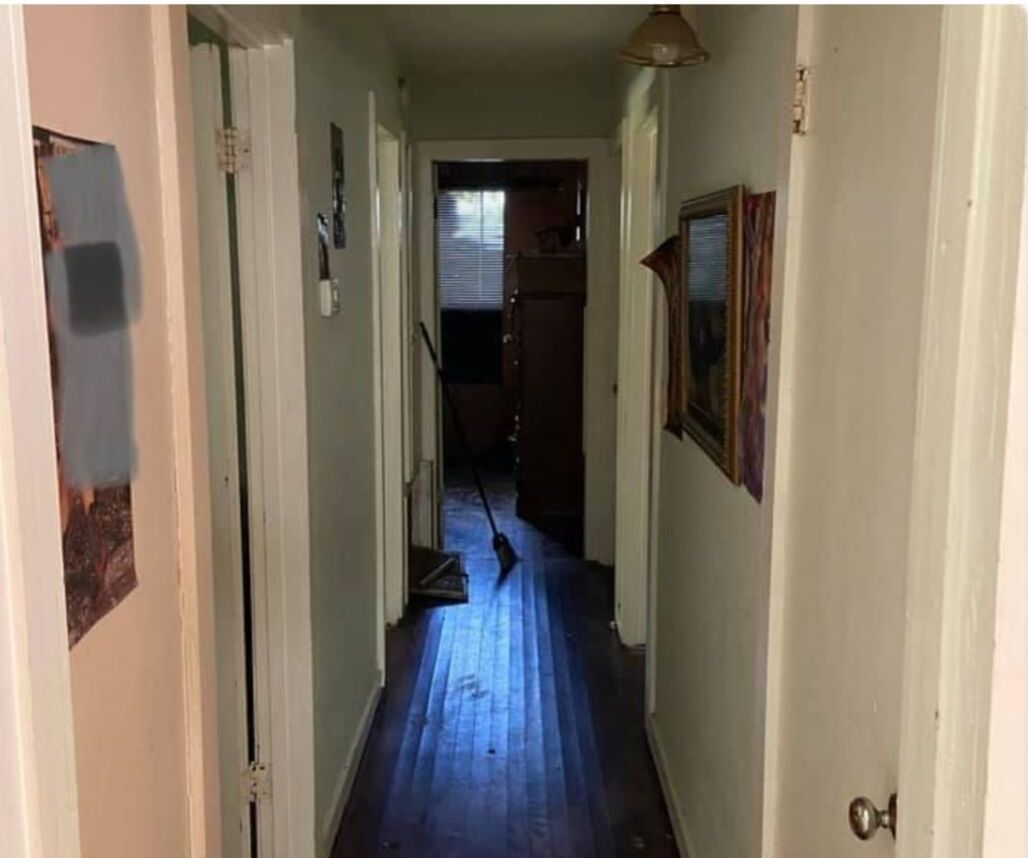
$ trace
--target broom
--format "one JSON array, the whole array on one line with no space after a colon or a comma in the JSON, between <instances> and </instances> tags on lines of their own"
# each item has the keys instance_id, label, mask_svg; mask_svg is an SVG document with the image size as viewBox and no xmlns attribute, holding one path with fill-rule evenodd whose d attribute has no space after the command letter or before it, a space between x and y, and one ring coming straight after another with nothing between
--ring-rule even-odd
<instances>
[{"instance_id":1,"label":"broom","mask_svg":"<svg viewBox=\"0 0 1028 858\"><path fill-rule=\"evenodd\" d=\"M421 334L435 368L446 403L450 410L459 443L463 449L470 465L477 491L485 510L492 533L492 547L499 563L502 576L510 572L517 563L519 558L508 537L498 529L476 466L471 448L466 436L456 404L452 397L447 380L428 332L423 322L419 322Z\"/></svg>"}]
</instances>

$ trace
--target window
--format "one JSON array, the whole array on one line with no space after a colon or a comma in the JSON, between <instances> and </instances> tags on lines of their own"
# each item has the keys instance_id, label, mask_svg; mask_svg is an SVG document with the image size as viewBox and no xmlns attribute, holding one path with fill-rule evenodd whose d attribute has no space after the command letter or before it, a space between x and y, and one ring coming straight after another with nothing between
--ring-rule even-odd
<instances>
[{"instance_id":1,"label":"window","mask_svg":"<svg viewBox=\"0 0 1028 858\"><path fill-rule=\"evenodd\" d=\"M437 249L440 308L448 310L497 311L503 308L504 219L505 195L504 191L461 190L439 192L437 199Z\"/></svg>"}]
</instances>

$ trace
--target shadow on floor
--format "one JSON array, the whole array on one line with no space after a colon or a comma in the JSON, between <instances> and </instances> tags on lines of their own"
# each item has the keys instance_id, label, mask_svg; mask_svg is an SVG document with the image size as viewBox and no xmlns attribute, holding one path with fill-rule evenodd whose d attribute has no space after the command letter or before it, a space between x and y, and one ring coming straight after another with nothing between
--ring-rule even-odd
<instances>
[{"instance_id":1,"label":"shadow on floor","mask_svg":"<svg viewBox=\"0 0 1028 858\"><path fill-rule=\"evenodd\" d=\"M678 856L645 735L643 655L621 647L612 628L613 582L610 569L584 562L514 515L514 490L508 478L486 478L499 528L508 534L523 559L500 586L485 515L470 485L448 485L444 509L446 548L463 552L471 596L467 605L414 609L387 637L387 687L382 698L333 852L333 858L400 856L407 858L588 858L595 856Z\"/></svg>"}]
</instances>

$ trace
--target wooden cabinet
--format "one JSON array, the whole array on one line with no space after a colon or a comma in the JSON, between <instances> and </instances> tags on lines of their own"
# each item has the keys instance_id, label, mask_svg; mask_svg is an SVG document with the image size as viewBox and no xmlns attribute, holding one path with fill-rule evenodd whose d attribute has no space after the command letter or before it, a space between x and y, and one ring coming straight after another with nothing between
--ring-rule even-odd
<instances>
[{"instance_id":1,"label":"wooden cabinet","mask_svg":"<svg viewBox=\"0 0 1028 858\"><path fill-rule=\"evenodd\" d=\"M518 255L508 269L517 389L515 418L517 513L576 550L580 550L584 501L583 385L584 308L586 299L585 257L579 254Z\"/></svg>"}]
</instances>

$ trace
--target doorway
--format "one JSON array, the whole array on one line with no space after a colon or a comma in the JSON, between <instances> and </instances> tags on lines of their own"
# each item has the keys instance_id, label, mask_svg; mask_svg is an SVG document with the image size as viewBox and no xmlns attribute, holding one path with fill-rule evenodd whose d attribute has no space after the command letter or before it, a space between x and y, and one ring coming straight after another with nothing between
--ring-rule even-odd
<instances>
[{"instance_id":1,"label":"doorway","mask_svg":"<svg viewBox=\"0 0 1028 858\"><path fill-rule=\"evenodd\" d=\"M582 446L585 452L583 558L608 566L613 564L615 405L617 307L616 277L617 253L617 168L610 142L604 138L437 141L416 144L413 160L416 316L436 343L440 340L440 322L437 298L435 215L436 165L443 162L580 161L587 165L588 192L586 198L586 271L588 300L584 307L583 425ZM443 406L435 373L424 346L418 342L416 324L411 352L413 389L412 466L409 493L412 543L438 548L442 541L443 460L442 417Z\"/></svg>"},{"instance_id":2,"label":"doorway","mask_svg":"<svg viewBox=\"0 0 1028 858\"><path fill-rule=\"evenodd\" d=\"M791 151L790 214L799 234L787 244L783 350L793 354L782 452L789 484L781 537L787 547L772 574L772 589L779 588L769 664L775 705L769 711L765 849L776 854L886 855L980 854L987 779L988 715L1001 513L1003 457L1024 172L1024 117L1011 120L1004 104L1024 103L1024 29L1008 8L879 9L801 8L797 59L816 75L808 106L818 128ZM901 84L879 99L870 69ZM868 50L865 34L885 28L891 36ZM889 218L880 217L879 201L888 200ZM866 611L866 593L882 593ZM824 489L845 485L845 496Z\"/></svg>"},{"instance_id":3,"label":"doorway","mask_svg":"<svg viewBox=\"0 0 1028 858\"><path fill-rule=\"evenodd\" d=\"M583 436L584 312L586 301L586 233L587 165L579 160L519 161L444 161L435 163L435 286L439 323L439 351L454 405L441 412L444 543L449 514L460 515L465 503L476 504L472 464L480 470L488 490L501 503L509 499L517 514L575 554L581 555L583 538L585 455Z\"/></svg>"},{"instance_id":4,"label":"doorway","mask_svg":"<svg viewBox=\"0 0 1028 858\"><path fill-rule=\"evenodd\" d=\"M371 92L370 150L373 154L372 170L373 252L375 269L374 310L376 335L375 368L375 402L377 447L376 476L378 511L378 567L382 612L379 624L379 667L384 670L384 626L401 620L406 603L408 526L405 493L408 471L409 408L405 379L409 345L403 334L409 327L409 296L406 289L403 220L403 201L402 140L377 122L374 97Z\"/></svg>"},{"instance_id":5,"label":"doorway","mask_svg":"<svg viewBox=\"0 0 1028 858\"><path fill-rule=\"evenodd\" d=\"M251 858L270 853L271 817L266 811L265 758L270 718L259 699L259 659L266 659L266 640L257 634L255 617L267 614L263 588L255 586L254 549L262 537L251 488L250 460L252 447L249 414L256 393L245 362L252 357L244 341L244 310L241 294L240 255L237 199L238 195L233 90L229 44L201 21L188 17L200 247L203 341L211 499L215 613L215 656L218 678L218 722L223 854L228 858Z\"/></svg>"}]
</instances>

